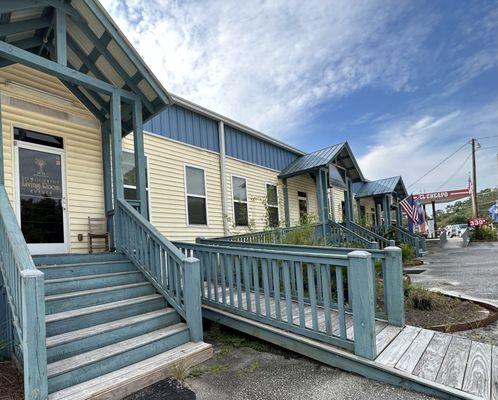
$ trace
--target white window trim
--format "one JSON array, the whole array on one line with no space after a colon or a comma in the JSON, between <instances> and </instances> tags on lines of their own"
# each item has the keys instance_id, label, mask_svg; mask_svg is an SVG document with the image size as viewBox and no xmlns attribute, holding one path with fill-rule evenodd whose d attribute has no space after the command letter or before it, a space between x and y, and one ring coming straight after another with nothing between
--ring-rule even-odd
<instances>
[{"instance_id":1,"label":"white window trim","mask_svg":"<svg viewBox=\"0 0 498 400\"><path fill-rule=\"evenodd\" d=\"M150 171L149 164L149 157L147 153L144 153L145 160L146 164L146 190L147 196L148 214L148 218L150 222L152 220L152 216L151 197L149 187L150 183L150 179L149 172ZM123 184L123 187L129 189L133 189L137 190L137 187L132 185L127 185ZM123 148L122 153L126 153L131 154L134 156L134 150L124 150Z\"/></svg>"},{"instance_id":2,"label":"white window trim","mask_svg":"<svg viewBox=\"0 0 498 400\"><path fill-rule=\"evenodd\" d=\"M246 177L238 175L232 174L231 175L231 183L232 205L232 213L234 224L236 227L245 228L249 227L250 218L249 217L249 199L248 184L248 180ZM240 203L245 203L247 206L247 225L237 225L236 223L235 212L235 208L234 204L235 202ZM233 178L237 178L242 179L245 181L246 191L246 201L235 200L234 195L234 191Z\"/></svg>"},{"instance_id":3,"label":"white window trim","mask_svg":"<svg viewBox=\"0 0 498 400\"><path fill-rule=\"evenodd\" d=\"M305 200L306 202L306 214L310 213L309 212L309 199L308 192L300 191L297 192L298 206L298 213L300 213L299 206L299 201L301 200ZM305 193L307 195L304 197L299 195L299 192ZM300 214L299 215L300 217Z\"/></svg>"},{"instance_id":4,"label":"white window trim","mask_svg":"<svg viewBox=\"0 0 498 400\"><path fill-rule=\"evenodd\" d=\"M267 182L265 183L266 197L266 205L267 207L276 208L277 210L277 214L278 218L277 223L277 227L279 226L280 222L280 211L279 202L278 183ZM268 202L268 186L274 186L276 191L276 205L270 205ZM268 218L268 222L269 224L269 220Z\"/></svg>"},{"instance_id":5,"label":"white window trim","mask_svg":"<svg viewBox=\"0 0 498 400\"><path fill-rule=\"evenodd\" d=\"M205 168L197 165L185 163L184 166L184 194L185 208L187 227L209 227L208 199L207 188L207 184L206 173ZM205 199L206 224L190 224L188 212L188 196L193 197L201 198ZM204 183L204 191L205 195L187 194L187 176L186 171L188 167L198 169L203 171Z\"/></svg>"}]
</instances>

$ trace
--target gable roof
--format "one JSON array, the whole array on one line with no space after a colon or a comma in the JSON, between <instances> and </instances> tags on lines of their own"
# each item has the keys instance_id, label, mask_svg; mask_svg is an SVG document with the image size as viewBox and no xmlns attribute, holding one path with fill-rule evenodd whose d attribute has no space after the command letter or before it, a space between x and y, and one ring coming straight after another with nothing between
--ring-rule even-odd
<instances>
[{"instance_id":1,"label":"gable roof","mask_svg":"<svg viewBox=\"0 0 498 400\"><path fill-rule=\"evenodd\" d=\"M361 198L374 196L379 195L390 194L396 192L401 199L407 196L407 191L402 179L401 176L395 176L393 177L380 179L378 180L362 182L358 182L354 183L352 189L355 194L355 198Z\"/></svg>"},{"instance_id":2,"label":"gable roof","mask_svg":"<svg viewBox=\"0 0 498 400\"><path fill-rule=\"evenodd\" d=\"M0 7L0 39L14 46L50 60L56 60L54 35L56 9L62 10L66 17L67 63L68 67L138 95L142 102L142 114L145 121L172 102L170 96L102 6L97 0L74 0L63 2L50 1L45 2L20 0L15 2L8 2ZM104 121L109 118L110 96L67 82L63 82L68 88L97 118ZM123 129L127 131L131 130L132 123L131 118L132 108L125 105L122 107ZM0 68L13 62L1 59Z\"/></svg>"},{"instance_id":3,"label":"gable roof","mask_svg":"<svg viewBox=\"0 0 498 400\"><path fill-rule=\"evenodd\" d=\"M280 178L287 178L318 170L323 167L328 167L329 164L335 164L346 169L347 174L354 182L359 181L364 181L363 175L359 167L348 143L346 142L342 142L307 154L297 159L286 167L279 175Z\"/></svg>"}]
</instances>

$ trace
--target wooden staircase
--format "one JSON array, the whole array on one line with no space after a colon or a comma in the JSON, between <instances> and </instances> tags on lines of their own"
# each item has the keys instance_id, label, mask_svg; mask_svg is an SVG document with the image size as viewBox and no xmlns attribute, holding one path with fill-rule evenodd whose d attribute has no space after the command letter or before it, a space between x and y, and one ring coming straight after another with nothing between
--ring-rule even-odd
<instances>
[{"instance_id":1,"label":"wooden staircase","mask_svg":"<svg viewBox=\"0 0 498 400\"><path fill-rule=\"evenodd\" d=\"M184 367L189 367L210 358L212 354L212 346L202 342L193 343L187 324L183 322L177 311L169 306L164 298L136 267L123 254L109 253L108 254L44 256L34 257L35 264L45 275L46 338L49 399L118 399L166 377L173 365L180 364Z\"/></svg>"}]
</instances>

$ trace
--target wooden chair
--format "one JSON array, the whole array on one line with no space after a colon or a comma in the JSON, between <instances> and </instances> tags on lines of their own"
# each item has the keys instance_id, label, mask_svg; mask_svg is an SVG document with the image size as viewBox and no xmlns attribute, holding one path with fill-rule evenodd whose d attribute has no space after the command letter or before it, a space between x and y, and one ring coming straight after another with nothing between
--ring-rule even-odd
<instances>
[{"instance_id":1,"label":"wooden chair","mask_svg":"<svg viewBox=\"0 0 498 400\"><path fill-rule=\"evenodd\" d=\"M107 218L96 218L88 217L88 247L89 253L93 253L95 249L102 250L105 252L109 252L109 234L107 231ZM94 242L95 239L104 239L104 243L95 245Z\"/></svg>"}]
</instances>

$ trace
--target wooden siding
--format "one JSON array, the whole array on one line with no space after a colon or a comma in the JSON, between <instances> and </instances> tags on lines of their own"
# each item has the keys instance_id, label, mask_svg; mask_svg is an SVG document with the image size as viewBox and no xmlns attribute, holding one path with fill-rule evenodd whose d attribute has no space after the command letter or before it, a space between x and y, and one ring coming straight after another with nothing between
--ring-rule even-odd
<instances>
[{"instance_id":1,"label":"wooden siding","mask_svg":"<svg viewBox=\"0 0 498 400\"><path fill-rule=\"evenodd\" d=\"M334 222L343 223L343 207L342 203L345 197L344 194L345 188L332 187L329 192L331 195L329 199L329 204L331 208L330 213L331 217L336 221Z\"/></svg>"},{"instance_id":2,"label":"wooden siding","mask_svg":"<svg viewBox=\"0 0 498 400\"><path fill-rule=\"evenodd\" d=\"M288 179L288 186L289 206L291 226L299 225L300 220L299 215L298 192L306 192L308 200L308 213L313 219L318 219L317 209L316 186L315 180L308 174L296 176Z\"/></svg>"},{"instance_id":3,"label":"wooden siding","mask_svg":"<svg viewBox=\"0 0 498 400\"><path fill-rule=\"evenodd\" d=\"M87 216L104 217L104 206L100 126L98 121L93 117L58 79L20 64L16 64L0 69L0 87L2 102L2 122L6 189L10 199L14 204L14 164L13 127L19 127L63 137L66 161L67 201L71 252L87 252ZM83 233L83 241L79 242L76 236ZM57 96L48 96L41 91Z\"/></svg>"},{"instance_id":4,"label":"wooden siding","mask_svg":"<svg viewBox=\"0 0 498 400\"><path fill-rule=\"evenodd\" d=\"M375 206L376 208L375 202L373 197L368 197L364 198L360 198L360 205L365 207L365 221L367 225L367 226L374 225L375 223Z\"/></svg>"},{"instance_id":5,"label":"wooden siding","mask_svg":"<svg viewBox=\"0 0 498 400\"><path fill-rule=\"evenodd\" d=\"M277 188L279 208L279 219L284 226L285 217L283 203L283 190L282 185L278 180L278 171L273 170L261 167L229 157L226 157L226 163L227 185L227 210L230 232L232 234L246 233L250 230L262 230L267 228L266 205L266 184L276 184ZM246 178L247 184L248 207L250 228L240 227L234 226L233 202L232 189L232 175Z\"/></svg>"},{"instance_id":6,"label":"wooden siding","mask_svg":"<svg viewBox=\"0 0 498 400\"><path fill-rule=\"evenodd\" d=\"M216 153L154 135L144 134L144 150L148 157L150 209L151 221L160 232L170 240L195 241L195 238L200 236L211 237L223 236L223 226L221 202L221 183L219 161L219 157ZM208 210L208 226L195 225L187 226L187 219L185 197L185 164L203 168L205 172ZM123 150L133 150L133 134L123 140Z\"/></svg>"}]
</instances>

